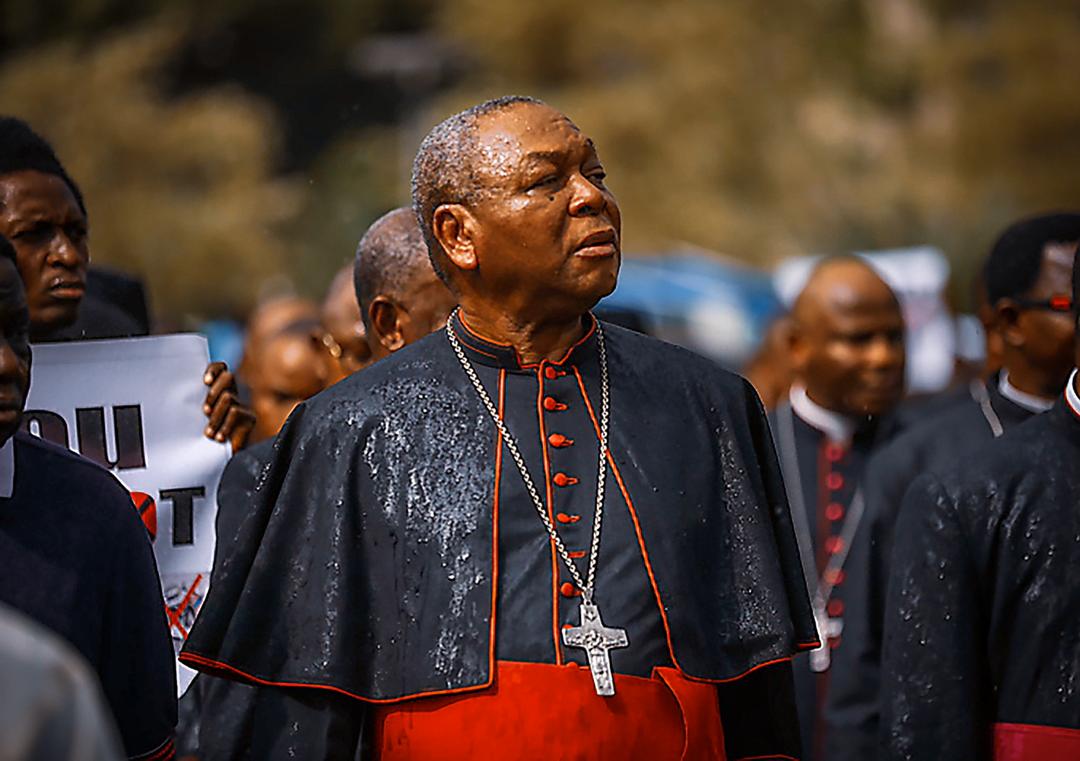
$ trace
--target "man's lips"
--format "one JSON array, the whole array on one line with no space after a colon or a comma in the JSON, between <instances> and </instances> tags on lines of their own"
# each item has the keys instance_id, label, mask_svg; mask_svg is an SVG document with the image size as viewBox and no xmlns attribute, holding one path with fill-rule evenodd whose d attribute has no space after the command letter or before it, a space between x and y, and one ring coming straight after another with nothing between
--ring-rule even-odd
<instances>
[{"instance_id":1,"label":"man's lips","mask_svg":"<svg viewBox=\"0 0 1080 761\"><path fill-rule=\"evenodd\" d=\"M79 300L84 296L86 288L84 281L79 279L67 278L56 278L50 282L47 290L50 296L56 299L63 300Z\"/></svg>"},{"instance_id":2,"label":"man's lips","mask_svg":"<svg viewBox=\"0 0 1080 761\"><path fill-rule=\"evenodd\" d=\"M614 256L618 253L618 239L614 229L609 229L598 231L587 236L579 243L574 252L577 256L598 258Z\"/></svg>"}]
</instances>

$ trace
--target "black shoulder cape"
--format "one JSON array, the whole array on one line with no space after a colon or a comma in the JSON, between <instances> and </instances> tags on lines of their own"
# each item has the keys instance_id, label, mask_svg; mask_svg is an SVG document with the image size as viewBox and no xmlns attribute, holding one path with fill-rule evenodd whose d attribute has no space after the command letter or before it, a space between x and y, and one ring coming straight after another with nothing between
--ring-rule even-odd
<instances>
[{"instance_id":1,"label":"black shoulder cape","mask_svg":"<svg viewBox=\"0 0 1080 761\"><path fill-rule=\"evenodd\" d=\"M369 701L387 702L490 685L493 662L493 493L497 437L494 427L441 330L338 384L298 407L276 440L272 460L258 480L250 509L235 524L235 535L217 537L232 548L216 571L212 588L180 659L205 671L262 684L322 687ZM611 454L633 496L677 665L690 677L723 682L817 643L779 470L761 405L748 383L689 352L607 324L605 330L611 377Z\"/></svg>"},{"instance_id":2,"label":"black shoulder cape","mask_svg":"<svg viewBox=\"0 0 1080 761\"><path fill-rule=\"evenodd\" d=\"M1039 415L990 443L952 470L920 478L907 493L895 531L895 548L886 605L882 669L882 757L890 759L990 758L992 725L998 722L1080 728L1080 688L1076 687L1080 652L1080 586L1075 582L1080 560L1080 421L1061 400L1050 412Z\"/></svg>"}]
</instances>

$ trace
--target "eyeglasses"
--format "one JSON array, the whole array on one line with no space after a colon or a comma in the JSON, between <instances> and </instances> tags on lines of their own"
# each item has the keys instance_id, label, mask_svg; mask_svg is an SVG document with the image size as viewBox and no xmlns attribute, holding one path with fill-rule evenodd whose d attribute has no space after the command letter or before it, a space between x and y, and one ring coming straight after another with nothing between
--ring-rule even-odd
<instances>
[{"instance_id":1,"label":"eyeglasses","mask_svg":"<svg viewBox=\"0 0 1080 761\"><path fill-rule=\"evenodd\" d=\"M1073 302L1071 296L1057 295L1045 300L1035 300L1019 298L1013 299L1015 303L1023 309L1036 310L1042 310L1058 312L1071 312L1073 309Z\"/></svg>"}]
</instances>

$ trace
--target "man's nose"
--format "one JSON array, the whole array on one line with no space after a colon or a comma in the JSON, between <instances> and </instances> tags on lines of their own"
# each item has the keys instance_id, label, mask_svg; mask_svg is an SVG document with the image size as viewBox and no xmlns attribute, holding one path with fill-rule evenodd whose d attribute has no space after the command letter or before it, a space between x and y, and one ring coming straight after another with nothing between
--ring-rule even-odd
<instances>
[{"instance_id":1,"label":"man's nose","mask_svg":"<svg viewBox=\"0 0 1080 761\"><path fill-rule=\"evenodd\" d=\"M85 264L87 258L80 247L71 238L67 233L61 230L54 237L49 253L48 262L53 265L73 269Z\"/></svg>"},{"instance_id":2,"label":"man's nose","mask_svg":"<svg viewBox=\"0 0 1080 761\"><path fill-rule=\"evenodd\" d=\"M569 210L572 216L581 216L596 215L604 209L606 201L604 194L594 183L578 172L571 179L574 190Z\"/></svg>"}]
</instances>

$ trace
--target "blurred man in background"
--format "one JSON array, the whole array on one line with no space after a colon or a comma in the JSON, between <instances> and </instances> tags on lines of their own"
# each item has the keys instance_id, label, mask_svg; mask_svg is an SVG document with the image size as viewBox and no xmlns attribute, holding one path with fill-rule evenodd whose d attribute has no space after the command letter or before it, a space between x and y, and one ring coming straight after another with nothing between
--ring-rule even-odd
<instances>
[{"instance_id":1,"label":"blurred man in background","mask_svg":"<svg viewBox=\"0 0 1080 761\"><path fill-rule=\"evenodd\" d=\"M351 263L341 268L333 279L322 304L320 318L322 329L321 340L330 358L330 372L328 386L333 384L370 364L373 360L364 322L358 302L354 279L355 265Z\"/></svg>"},{"instance_id":2,"label":"blurred man in background","mask_svg":"<svg viewBox=\"0 0 1080 761\"><path fill-rule=\"evenodd\" d=\"M159 580L150 539L127 491L112 475L94 463L19 430L30 381L29 310L13 247L0 235L0 579L0 602L10 605L68 640L96 670L129 757L158 760L172 758L176 705L175 657L166 619Z\"/></svg>"},{"instance_id":3,"label":"blurred man in background","mask_svg":"<svg viewBox=\"0 0 1080 761\"><path fill-rule=\"evenodd\" d=\"M1071 282L1073 263L1080 235L1080 214L1050 214L1026 219L1013 224L1000 235L984 263L982 279L992 317L984 317L991 341L1000 347L1001 370L984 383L973 381L971 395L901 434L870 459L864 481L865 517L854 537L847 563L848 580L843 645L836 654L837 669L831 684L828 711L830 761L872 758L878 742L880 669L886 589L893 546L893 531L906 490L920 474L941 472L987 443L1051 407L1074 366L1074 322L1072 316Z\"/></svg>"},{"instance_id":4,"label":"blurred man in background","mask_svg":"<svg viewBox=\"0 0 1080 761\"><path fill-rule=\"evenodd\" d=\"M17 252L19 270L27 289L31 341L40 342L70 338L65 332L78 319L87 289L87 270L90 260L88 219L83 196L47 142L20 119L0 116L0 234L7 237ZM243 447L254 422L252 412L238 402L234 376L222 362L210 363L203 378L209 388L203 408L208 420L205 436L221 442L229 441L235 450ZM105 324L93 326L93 337L125 337L138 328L134 320L114 308L95 302L94 308Z\"/></svg>"},{"instance_id":5,"label":"blurred man in background","mask_svg":"<svg viewBox=\"0 0 1080 761\"><path fill-rule=\"evenodd\" d=\"M1080 387L1075 370L1052 407L972 452L963 462L919 477L907 492L898 519L885 608L881 674L881 756L889 761L930 761L938 759L990 759L1020 761L1080 758L1080 689L1076 683L1080 658L1080 585L1075 582L1080 552ZM1075 332L1076 313L1060 312L1058 299L1080 299L1080 268L1074 269L1071 286L1063 292L1052 267L1038 267L1038 275L1011 286L1032 294L1012 297L1013 307L1031 311L1010 316L1004 332L1006 357L1030 341L1024 360L1006 368L1025 367L1025 372L1011 375L1037 398L1047 393L1055 379L1049 372L1036 384L1032 367L1057 367L1053 349L1062 335ZM1048 262L1071 248L1076 227L1059 227L1025 258ZM1071 358L1074 368L1080 364L1079 344ZM987 276L992 298L997 295L993 277Z\"/></svg>"},{"instance_id":6,"label":"blurred man in background","mask_svg":"<svg viewBox=\"0 0 1080 761\"><path fill-rule=\"evenodd\" d=\"M372 356L377 361L417 340L444 327L450 313L456 305L456 299L432 268L422 233L411 208L399 208L388 213L374 223L365 234L359 244L354 267L356 296L360 304Z\"/></svg>"},{"instance_id":7,"label":"blurred man in background","mask_svg":"<svg viewBox=\"0 0 1080 761\"><path fill-rule=\"evenodd\" d=\"M868 458L893 432L894 423L888 417L902 397L905 365L904 326L900 306L893 292L867 262L850 256L823 260L815 269L793 306L788 323L788 345L794 382L787 398L769 415L791 507L804 572L814 608L821 647L796 659L794 668L805 759L823 760L825 730L822 715L830 678L832 650L840 644L844 619L845 561L851 536L862 514L861 480Z\"/></svg>"},{"instance_id":8,"label":"blurred man in background","mask_svg":"<svg viewBox=\"0 0 1080 761\"><path fill-rule=\"evenodd\" d=\"M319 343L318 309L313 303L292 297L272 300L256 308L249 320L244 344L245 350L239 372L241 380L249 390L252 408L257 416L251 438L253 444L274 437L296 405L328 386L331 359Z\"/></svg>"}]
</instances>

